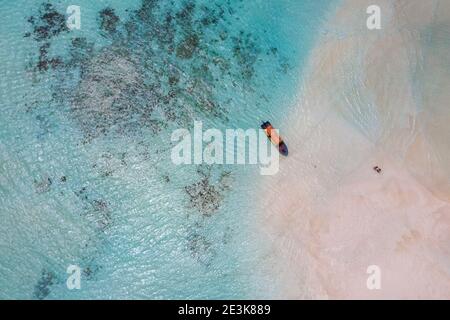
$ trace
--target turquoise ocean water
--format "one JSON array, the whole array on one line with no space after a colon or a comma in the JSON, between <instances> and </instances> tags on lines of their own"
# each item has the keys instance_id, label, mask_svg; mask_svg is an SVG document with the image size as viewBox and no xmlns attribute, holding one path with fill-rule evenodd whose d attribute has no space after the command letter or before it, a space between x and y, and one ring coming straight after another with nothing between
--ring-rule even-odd
<instances>
[{"instance_id":1,"label":"turquoise ocean water","mask_svg":"<svg viewBox=\"0 0 450 320\"><path fill-rule=\"evenodd\" d=\"M277 285L263 266L268 246L252 223L259 216L248 200L256 189L253 177L259 174L258 166L174 166L170 160L170 133L177 128L191 128L194 120L202 120L206 128L257 128L263 119L278 124L288 120L287 110L294 104L302 69L327 14L336 2L331 0L267 0L239 1L77 0L81 10L81 30L69 30L65 26L65 11L72 1L1 0L0 5L2 19L0 36L0 299L94 299L127 298L173 299L194 298L269 298L277 295ZM81 290L68 290L66 268L76 264L82 269Z\"/></svg>"}]
</instances>

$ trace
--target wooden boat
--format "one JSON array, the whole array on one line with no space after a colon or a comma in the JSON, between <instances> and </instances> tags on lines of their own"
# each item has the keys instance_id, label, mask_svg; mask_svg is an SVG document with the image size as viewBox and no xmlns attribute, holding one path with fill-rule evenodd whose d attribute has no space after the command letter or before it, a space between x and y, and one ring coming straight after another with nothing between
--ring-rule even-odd
<instances>
[{"instance_id":1,"label":"wooden boat","mask_svg":"<svg viewBox=\"0 0 450 320\"><path fill-rule=\"evenodd\" d=\"M261 126L261 127L265 132L267 136L271 141L278 149L281 154L285 156L289 155L288 154L288 150L287 146L283 140L277 133L269 121L265 121Z\"/></svg>"}]
</instances>

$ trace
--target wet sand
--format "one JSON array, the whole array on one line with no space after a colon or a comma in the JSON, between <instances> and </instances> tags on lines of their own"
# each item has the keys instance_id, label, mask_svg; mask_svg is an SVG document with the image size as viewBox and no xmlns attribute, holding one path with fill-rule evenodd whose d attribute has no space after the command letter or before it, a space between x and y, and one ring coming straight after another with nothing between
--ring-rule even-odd
<instances>
[{"instance_id":1,"label":"wet sand","mask_svg":"<svg viewBox=\"0 0 450 320\"><path fill-rule=\"evenodd\" d=\"M264 178L262 229L273 245L270 256L266 261L277 282L281 284L279 298L389 298L450 298L450 147L448 140L450 133L449 91L442 88L450 87L450 62L447 54L450 48L450 1L377 1L382 13L382 30L370 31L366 28L367 8L372 1L348 0L341 5L327 23L320 40L312 53L302 87L299 91L298 102L281 130L291 151L289 157L281 160L279 175ZM378 265L381 271L381 290L369 290L366 285L369 265ZM377 165L381 172L374 170Z\"/></svg>"}]
</instances>

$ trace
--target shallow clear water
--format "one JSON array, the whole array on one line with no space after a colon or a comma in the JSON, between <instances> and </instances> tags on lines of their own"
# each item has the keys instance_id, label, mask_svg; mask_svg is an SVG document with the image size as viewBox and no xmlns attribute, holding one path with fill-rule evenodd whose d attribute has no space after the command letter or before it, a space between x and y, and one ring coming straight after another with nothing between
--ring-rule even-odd
<instances>
[{"instance_id":1,"label":"shallow clear water","mask_svg":"<svg viewBox=\"0 0 450 320\"><path fill-rule=\"evenodd\" d=\"M267 119L279 124L288 117L283 111L293 104L302 68L332 1L328 0L218 1L76 1L81 9L81 30L65 30L63 13L70 3L66 1L51 1L49 6L37 1L7 1L0 2L2 25L0 33L0 218L0 298L52 299L81 298L271 298L279 290L263 266L267 247L252 224L257 214L248 200L256 189L254 176L259 172L257 166L175 166L170 161L170 133L177 127L191 128L194 120L202 120L207 127L226 128L254 128ZM67 267L73 263L83 269L81 290L67 290Z\"/></svg>"}]
</instances>

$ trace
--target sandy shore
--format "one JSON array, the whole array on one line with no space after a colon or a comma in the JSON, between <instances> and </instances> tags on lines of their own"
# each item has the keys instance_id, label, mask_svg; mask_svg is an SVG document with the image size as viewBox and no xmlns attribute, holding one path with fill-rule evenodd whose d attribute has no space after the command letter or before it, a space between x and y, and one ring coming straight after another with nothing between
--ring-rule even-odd
<instances>
[{"instance_id":1,"label":"sandy shore","mask_svg":"<svg viewBox=\"0 0 450 320\"><path fill-rule=\"evenodd\" d=\"M450 66L448 54L450 46L450 1L377 0L382 12L382 30L371 31L366 28L367 8L374 1L346 0L330 20L316 48L312 53L304 83L299 93L298 104L289 116L288 126L281 129L290 149L290 156L282 160L279 175L264 178L264 216L262 228L273 244L270 267L277 281L282 284L281 298L450 298L450 143L450 113L448 104L450 83ZM381 290L369 290L366 285L369 265L378 265L381 271ZM373 169L374 165L382 169L379 174Z\"/></svg>"}]
</instances>

